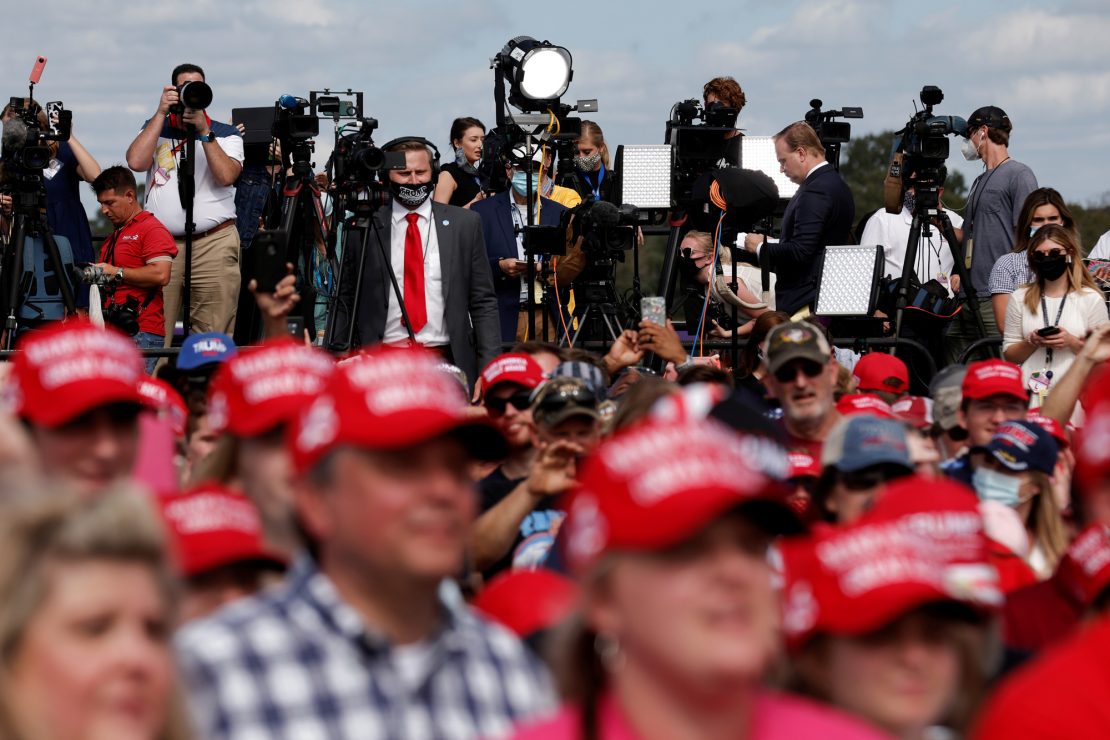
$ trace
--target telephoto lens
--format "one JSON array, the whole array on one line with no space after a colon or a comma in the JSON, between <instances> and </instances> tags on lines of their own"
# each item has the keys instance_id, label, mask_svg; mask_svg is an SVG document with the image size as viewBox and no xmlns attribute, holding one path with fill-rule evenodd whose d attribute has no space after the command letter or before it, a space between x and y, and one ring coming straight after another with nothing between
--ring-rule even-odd
<instances>
[{"instance_id":1,"label":"telephoto lens","mask_svg":"<svg viewBox=\"0 0 1110 740\"><path fill-rule=\"evenodd\" d=\"M212 103L213 95L212 88L202 81L188 81L177 87L180 102L171 108L171 112L181 115L186 108L194 110L204 110Z\"/></svg>"}]
</instances>

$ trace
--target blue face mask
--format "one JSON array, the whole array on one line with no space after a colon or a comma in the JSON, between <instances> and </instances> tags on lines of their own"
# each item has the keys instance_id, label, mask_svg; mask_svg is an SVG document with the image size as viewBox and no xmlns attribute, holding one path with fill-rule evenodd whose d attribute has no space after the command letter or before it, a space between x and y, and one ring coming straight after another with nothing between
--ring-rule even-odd
<instances>
[{"instance_id":1,"label":"blue face mask","mask_svg":"<svg viewBox=\"0 0 1110 740\"><path fill-rule=\"evenodd\" d=\"M1018 477L1001 473L992 469L981 467L974 472L972 482L980 501L995 501L1013 509L1021 502L1020 495L1021 481Z\"/></svg>"},{"instance_id":2,"label":"blue face mask","mask_svg":"<svg viewBox=\"0 0 1110 740\"><path fill-rule=\"evenodd\" d=\"M1033 237L1037 231L1039 227L1035 227L1031 226L1029 230L1029 237Z\"/></svg>"},{"instance_id":3,"label":"blue face mask","mask_svg":"<svg viewBox=\"0 0 1110 740\"><path fill-rule=\"evenodd\" d=\"M511 180L511 184L514 191L521 197L527 197L529 186L529 176L527 172L518 171L514 171ZM532 192L535 193L536 191L535 185L533 180Z\"/></svg>"}]
</instances>

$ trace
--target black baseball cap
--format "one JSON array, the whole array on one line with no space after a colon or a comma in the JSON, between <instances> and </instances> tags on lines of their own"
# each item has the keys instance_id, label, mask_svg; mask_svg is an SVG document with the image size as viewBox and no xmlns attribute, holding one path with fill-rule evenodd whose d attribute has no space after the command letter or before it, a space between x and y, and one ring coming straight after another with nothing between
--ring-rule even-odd
<instances>
[{"instance_id":1,"label":"black baseball cap","mask_svg":"<svg viewBox=\"0 0 1110 740\"><path fill-rule=\"evenodd\" d=\"M984 106L975 110L967 120L967 125L969 131L984 125L989 128L998 129L1008 132L1012 130L1012 124L1007 114L1000 108L996 106Z\"/></svg>"}]
</instances>

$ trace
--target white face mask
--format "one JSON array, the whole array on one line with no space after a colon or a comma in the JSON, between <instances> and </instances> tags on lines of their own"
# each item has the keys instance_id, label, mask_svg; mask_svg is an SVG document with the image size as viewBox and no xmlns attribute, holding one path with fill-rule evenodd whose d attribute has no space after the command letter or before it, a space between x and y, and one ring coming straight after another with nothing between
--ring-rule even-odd
<instances>
[{"instance_id":1,"label":"white face mask","mask_svg":"<svg viewBox=\"0 0 1110 740\"><path fill-rule=\"evenodd\" d=\"M965 138L961 146L961 152L967 161L977 161L981 159L981 156L977 147L971 138Z\"/></svg>"}]
</instances>

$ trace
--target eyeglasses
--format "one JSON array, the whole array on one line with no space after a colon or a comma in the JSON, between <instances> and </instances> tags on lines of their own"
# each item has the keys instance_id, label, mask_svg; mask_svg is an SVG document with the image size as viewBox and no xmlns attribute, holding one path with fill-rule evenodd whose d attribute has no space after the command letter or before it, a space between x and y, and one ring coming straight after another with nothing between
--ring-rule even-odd
<instances>
[{"instance_id":1,"label":"eyeglasses","mask_svg":"<svg viewBox=\"0 0 1110 740\"><path fill-rule=\"evenodd\" d=\"M510 404L519 411L523 411L529 408L530 404L530 393L527 391L520 391L505 397L487 397L485 400L485 406L490 412L499 415L504 413Z\"/></svg>"},{"instance_id":2,"label":"eyeglasses","mask_svg":"<svg viewBox=\"0 0 1110 740\"><path fill-rule=\"evenodd\" d=\"M788 363L774 372L774 376L780 383L788 383L793 381L796 377L799 369L807 378L813 378L819 376L823 371L825 366L813 360L799 360Z\"/></svg>"}]
</instances>

